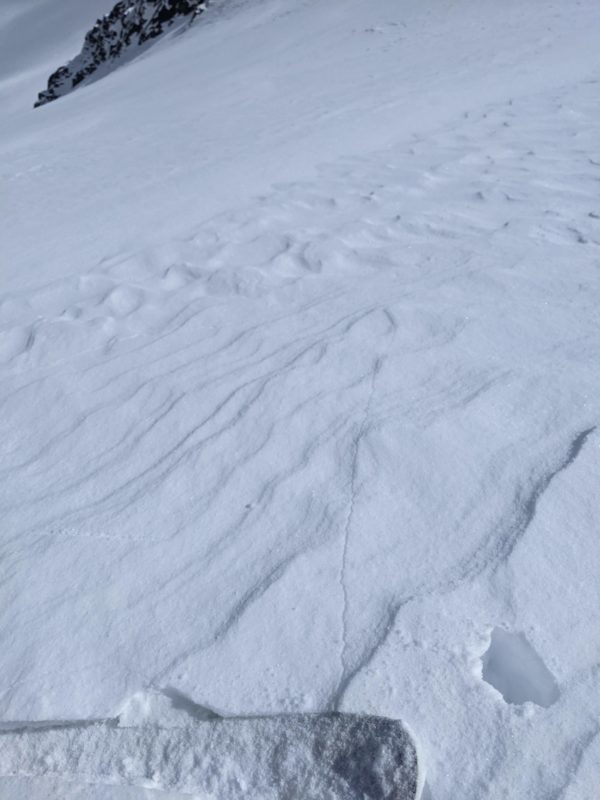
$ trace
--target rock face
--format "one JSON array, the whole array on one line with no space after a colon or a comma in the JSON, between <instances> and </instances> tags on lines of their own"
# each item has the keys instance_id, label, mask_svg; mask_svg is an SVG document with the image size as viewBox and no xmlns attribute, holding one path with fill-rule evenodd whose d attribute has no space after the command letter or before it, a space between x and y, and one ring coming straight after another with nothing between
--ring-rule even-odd
<instances>
[{"instance_id":1,"label":"rock face","mask_svg":"<svg viewBox=\"0 0 600 800\"><path fill-rule=\"evenodd\" d=\"M65 95L84 82L100 69L107 72L121 59L132 54L135 49L158 37L175 24L191 21L206 8L207 0L120 0L107 15L98 20L94 26L86 35L81 52L67 64L59 68L49 77L47 89L39 93L35 108Z\"/></svg>"}]
</instances>

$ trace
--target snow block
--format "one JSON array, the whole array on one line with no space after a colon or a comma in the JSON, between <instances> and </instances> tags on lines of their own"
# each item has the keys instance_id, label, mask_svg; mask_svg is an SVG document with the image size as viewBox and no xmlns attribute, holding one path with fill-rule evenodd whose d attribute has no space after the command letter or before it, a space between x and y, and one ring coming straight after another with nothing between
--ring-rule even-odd
<instances>
[{"instance_id":1,"label":"snow block","mask_svg":"<svg viewBox=\"0 0 600 800\"><path fill-rule=\"evenodd\" d=\"M290 715L274 717L220 719L194 722L179 728L165 728L150 724L136 727L121 727L119 720L14 726L0 732L0 775L7 776L57 778L83 784L142 786L159 790L198 793L203 797L226 800L417 800L422 782L415 743L400 721L383 718L332 713Z\"/></svg>"}]
</instances>

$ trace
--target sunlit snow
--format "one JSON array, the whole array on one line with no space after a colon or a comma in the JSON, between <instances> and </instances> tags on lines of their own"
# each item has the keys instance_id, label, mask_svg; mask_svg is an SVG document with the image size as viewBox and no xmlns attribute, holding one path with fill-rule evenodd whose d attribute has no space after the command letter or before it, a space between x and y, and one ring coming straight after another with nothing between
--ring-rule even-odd
<instances>
[{"instance_id":1,"label":"sunlit snow","mask_svg":"<svg viewBox=\"0 0 600 800\"><path fill-rule=\"evenodd\" d=\"M600 580L600 3L523 0L217 0L183 36L168 38L106 77L34 112L32 103L51 71L77 52L87 28L112 2L60 0L5 0L0 11L0 542L0 719L5 723L107 721L151 697L181 698L211 713L234 717L338 710L401 719L415 735L426 770L428 800L596 799L600 766ZM72 798L180 797L178 781L105 788L71 785ZM45 799L38 774L15 776L7 769L0 778L0 797Z\"/></svg>"}]
</instances>

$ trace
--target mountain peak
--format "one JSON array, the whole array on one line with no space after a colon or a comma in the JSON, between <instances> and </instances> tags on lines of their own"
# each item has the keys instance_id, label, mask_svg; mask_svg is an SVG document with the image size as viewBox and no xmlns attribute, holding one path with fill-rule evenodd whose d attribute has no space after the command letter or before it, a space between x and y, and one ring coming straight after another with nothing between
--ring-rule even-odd
<instances>
[{"instance_id":1,"label":"mountain peak","mask_svg":"<svg viewBox=\"0 0 600 800\"><path fill-rule=\"evenodd\" d=\"M67 94L99 72L108 73L121 61L140 47L159 37L178 22L191 22L206 8L207 0L119 0L109 13L100 18L85 36L83 47L78 55L65 65L60 67L49 77L47 89L39 93L35 107L49 103Z\"/></svg>"}]
</instances>

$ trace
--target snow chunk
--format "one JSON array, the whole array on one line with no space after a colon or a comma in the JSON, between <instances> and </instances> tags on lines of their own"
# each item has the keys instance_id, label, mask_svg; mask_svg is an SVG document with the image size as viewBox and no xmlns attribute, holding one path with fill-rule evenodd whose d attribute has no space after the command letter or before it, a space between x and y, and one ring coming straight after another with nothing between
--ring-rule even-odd
<instances>
[{"instance_id":1,"label":"snow chunk","mask_svg":"<svg viewBox=\"0 0 600 800\"><path fill-rule=\"evenodd\" d=\"M374 717L336 714L300 715L274 717L242 718L189 722L185 727L165 728L155 725L127 728L119 727L111 720L62 722L54 725L27 725L0 733L0 775L22 778L67 779L73 782L126 787L136 786L161 791L174 791L225 800L278 800L303 797L330 800L417 800L421 792L422 778L415 743L400 721Z\"/></svg>"}]
</instances>

